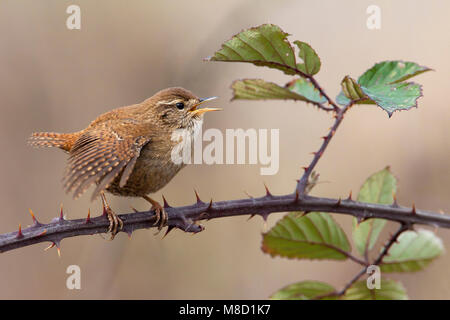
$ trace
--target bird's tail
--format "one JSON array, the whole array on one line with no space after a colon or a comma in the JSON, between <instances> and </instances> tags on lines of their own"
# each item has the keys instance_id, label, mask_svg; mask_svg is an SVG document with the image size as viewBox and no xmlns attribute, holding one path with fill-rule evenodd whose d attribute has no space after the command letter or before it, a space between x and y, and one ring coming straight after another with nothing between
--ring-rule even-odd
<instances>
[{"instance_id":1,"label":"bird's tail","mask_svg":"<svg viewBox=\"0 0 450 320\"><path fill-rule=\"evenodd\" d=\"M70 151L72 144L73 146L74 134L69 133L65 134L66 133L42 132L37 132L32 134L28 140L29 145L36 147L56 147L62 149L66 151Z\"/></svg>"}]
</instances>

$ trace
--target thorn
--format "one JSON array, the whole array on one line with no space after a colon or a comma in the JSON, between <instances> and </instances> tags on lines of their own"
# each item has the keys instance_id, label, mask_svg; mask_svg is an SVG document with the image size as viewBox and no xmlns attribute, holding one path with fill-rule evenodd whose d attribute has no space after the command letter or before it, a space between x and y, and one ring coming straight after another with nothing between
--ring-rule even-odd
<instances>
[{"instance_id":1,"label":"thorn","mask_svg":"<svg viewBox=\"0 0 450 320\"><path fill-rule=\"evenodd\" d=\"M60 259L61 257L60 243L57 240L56 242L52 242L48 247L43 250L46 251L56 246L57 250L57 252Z\"/></svg>"},{"instance_id":2,"label":"thorn","mask_svg":"<svg viewBox=\"0 0 450 320\"><path fill-rule=\"evenodd\" d=\"M16 238L19 239L25 236L23 234L22 231L21 224L19 224L18 232L17 233Z\"/></svg>"},{"instance_id":3,"label":"thorn","mask_svg":"<svg viewBox=\"0 0 450 320\"><path fill-rule=\"evenodd\" d=\"M128 237L131 241L132 235L132 231L131 230L127 230L126 232L128 236Z\"/></svg>"},{"instance_id":4,"label":"thorn","mask_svg":"<svg viewBox=\"0 0 450 320\"><path fill-rule=\"evenodd\" d=\"M196 198L197 204L203 204L203 202L200 198L198 192L194 189L195 194ZM167 231L166 234L164 236L168 233Z\"/></svg>"},{"instance_id":5,"label":"thorn","mask_svg":"<svg viewBox=\"0 0 450 320\"><path fill-rule=\"evenodd\" d=\"M305 172L310 168L308 167L301 167L303 168Z\"/></svg>"},{"instance_id":6,"label":"thorn","mask_svg":"<svg viewBox=\"0 0 450 320\"><path fill-rule=\"evenodd\" d=\"M394 207L398 207L397 198L395 192L392 193L393 199L393 201L392 206Z\"/></svg>"},{"instance_id":7,"label":"thorn","mask_svg":"<svg viewBox=\"0 0 450 320\"><path fill-rule=\"evenodd\" d=\"M260 214L260 215L263 219L266 224L267 220L269 214L267 213L262 213L264 214Z\"/></svg>"},{"instance_id":8,"label":"thorn","mask_svg":"<svg viewBox=\"0 0 450 320\"><path fill-rule=\"evenodd\" d=\"M251 214L249 218L246 220L248 221L253 218L256 214Z\"/></svg>"},{"instance_id":9,"label":"thorn","mask_svg":"<svg viewBox=\"0 0 450 320\"><path fill-rule=\"evenodd\" d=\"M299 193L298 189L296 189L295 194L294 204L295 203L297 203L299 199Z\"/></svg>"},{"instance_id":10,"label":"thorn","mask_svg":"<svg viewBox=\"0 0 450 320\"><path fill-rule=\"evenodd\" d=\"M164 239L170 231L174 229L175 227L171 225L170 224L167 228L166 232L165 233L162 238Z\"/></svg>"},{"instance_id":11,"label":"thorn","mask_svg":"<svg viewBox=\"0 0 450 320\"><path fill-rule=\"evenodd\" d=\"M162 195L163 201L164 205L163 203L164 208L170 208L171 207L168 203L164 196L165 195Z\"/></svg>"},{"instance_id":12,"label":"thorn","mask_svg":"<svg viewBox=\"0 0 450 320\"><path fill-rule=\"evenodd\" d=\"M206 210L207 211L211 209L212 207L213 202L212 197L210 201L210 202Z\"/></svg>"},{"instance_id":13,"label":"thorn","mask_svg":"<svg viewBox=\"0 0 450 320\"><path fill-rule=\"evenodd\" d=\"M132 210L136 213L138 213L138 210L136 209L132 206L130 206Z\"/></svg>"},{"instance_id":14,"label":"thorn","mask_svg":"<svg viewBox=\"0 0 450 320\"><path fill-rule=\"evenodd\" d=\"M29 208L29 212L32 218L33 222L33 227L39 226L42 224L40 223L39 223L34 214L32 210L30 209Z\"/></svg>"},{"instance_id":15,"label":"thorn","mask_svg":"<svg viewBox=\"0 0 450 320\"><path fill-rule=\"evenodd\" d=\"M349 197L348 195L347 201L352 201L352 192L350 189Z\"/></svg>"},{"instance_id":16,"label":"thorn","mask_svg":"<svg viewBox=\"0 0 450 320\"><path fill-rule=\"evenodd\" d=\"M314 155L314 156L318 153L316 152L311 152L310 154Z\"/></svg>"},{"instance_id":17,"label":"thorn","mask_svg":"<svg viewBox=\"0 0 450 320\"><path fill-rule=\"evenodd\" d=\"M341 199L340 197L335 205L337 207L339 207L341 204Z\"/></svg>"},{"instance_id":18,"label":"thorn","mask_svg":"<svg viewBox=\"0 0 450 320\"><path fill-rule=\"evenodd\" d=\"M244 193L251 199L255 198L254 197L250 195L247 191L244 190Z\"/></svg>"},{"instance_id":19,"label":"thorn","mask_svg":"<svg viewBox=\"0 0 450 320\"><path fill-rule=\"evenodd\" d=\"M93 223L91 222L90 213L90 207L88 210L88 214L86 220L85 219L85 224Z\"/></svg>"},{"instance_id":20,"label":"thorn","mask_svg":"<svg viewBox=\"0 0 450 320\"><path fill-rule=\"evenodd\" d=\"M415 205L413 202L411 214L414 215L416 215L416 210Z\"/></svg>"},{"instance_id":21,"label":"thorn","mask_svg":"<svg viewBox=\"0 0 450 320\"><path fill-rule=\"evenodd\" d=\"M326 140L328 139L328 136L322 136L321 139Z\"/></svg>"},{"instance_id":22,"label":"thorn","mask_svg":"<svg viewBox=\"0 0 450 320\"><path fill-rule=\"evenodd\" d=\"M49 246L44 249L44 251L46 251L54 247L55 245L55 244L53 241Z\"/></svg>"},{"instance_id":23,"label":"thorn","mask_svg":"<svg viewBox=\"0 0 450 320\"><path fill-rule=\"evenodd\" d=\"M63 205L61 202L60 208L60 212L59 221L64 221L65 219L64 220L63 209Z\"/></svg>"},{"instance_id":24,"label":"thorn","mask_svg":"<svg viewBox=\"0 0 450 320\"><path fill-rule=\"evenodd\" d=\"M42 236L46 234L47 233L47 229L45 229L37 236Z\"/></svg>"},{"instance_id":25,"label":"thorn","mask_svg":"<svg viewBox=\"0 0 450 320\"><path fill-rule=\"evenodd\" d=\"M266 184L264 183L265 188L266 192L266 196L268 197L272 197L272 195L269 190Z\"/></svg>"}]
</instances>

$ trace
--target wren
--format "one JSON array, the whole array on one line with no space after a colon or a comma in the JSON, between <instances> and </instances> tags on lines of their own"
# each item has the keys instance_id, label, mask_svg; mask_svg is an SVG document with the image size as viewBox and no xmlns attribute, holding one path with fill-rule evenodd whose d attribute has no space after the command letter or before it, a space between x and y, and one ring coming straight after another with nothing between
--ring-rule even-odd
<instances>
[{"instance_id":1,"label":"wren","mask_svg":"<svg viewBox=\"0 0 450 320\"><path fill-rule=\"evenodd\" d=\"M141 197L151 203L151 209L155 211L156 221L160 230L167 222L167 215L160 204L147 195L162 189L186 164L172 161L172 150L180 142L172 138L176 130L186 130L191 140L203 123L203 116L206 112L222 110L218 108L198 108L201 103L217 98L215 97L200 99L188 90L178 87L163 89L141 103L115 109L101 115L86 128L78 132L68 133L38 132L31 135L29 142L34 147L58 147L69 154L67 166L63 181L65 192L73 192L74 200L82 195L94 182L96 187L92 195L91 200L101 196L104 209L110 223L108 231L111 235L111 240L122 228L124 224L107 203L104 193L106 191L118 196Z\"/></svg>"}]
</instances>

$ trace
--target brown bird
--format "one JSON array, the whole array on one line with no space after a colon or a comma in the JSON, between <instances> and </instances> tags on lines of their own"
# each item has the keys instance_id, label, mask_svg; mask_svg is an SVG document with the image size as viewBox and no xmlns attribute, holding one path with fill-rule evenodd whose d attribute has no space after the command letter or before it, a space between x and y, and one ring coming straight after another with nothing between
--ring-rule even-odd
<instances>
[{"instance_id":1,"label":"brown bird","mask_svg":"<svg viewBox=\"0 0 450 320\"><path fill-rule=\"evenodd\" d=\"M167 222L167 215L160 204L147 195L162 189L186 164L171 160L174 146L180 145L180 139L173 135L181 129L187 139L193 139L201 127L204 113L222 109L214 108L206 108L198 109L199 104L217 97L200 99L188 90L178 87L163 89L141 103L112 110L99 116L86 129L73 133L61 133L41 132L32 134L28 142L34 147L57 147L70 154L64 179L65 192L73 192L74 200L84 193L92 184L96 184L91 201L101 195L103 206L110 222L108 233L111 232L111 240L122 229L123 223L110 207L105 199L104 190L119 196L141 197L150 202L157 217L155 222L160 230Z\"/></svg>"}]
</instances>

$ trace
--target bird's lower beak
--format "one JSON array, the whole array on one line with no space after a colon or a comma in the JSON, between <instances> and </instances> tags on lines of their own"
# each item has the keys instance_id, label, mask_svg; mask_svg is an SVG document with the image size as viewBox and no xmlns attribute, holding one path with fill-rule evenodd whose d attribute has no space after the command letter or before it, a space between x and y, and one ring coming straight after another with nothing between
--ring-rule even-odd
<instances>
[{"instance_id":1,"label":"bird's lower beak","mask_svg":"<svg viewBox=\"0 0 450 320\"><path fill-rule=\"evenodd\" d=\"M207 97L209 98L204 98L200 99L200 102L193 106L189 111L190 112L194 115L201 115L207 112L212 111L219 111L223 109L219 108L205 108L197 109L198 106L207 101L217 99L217 97Z\"/></svg>"}]
</instances>

